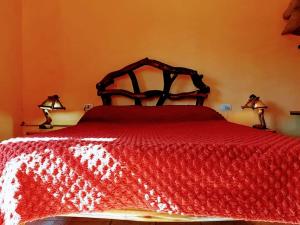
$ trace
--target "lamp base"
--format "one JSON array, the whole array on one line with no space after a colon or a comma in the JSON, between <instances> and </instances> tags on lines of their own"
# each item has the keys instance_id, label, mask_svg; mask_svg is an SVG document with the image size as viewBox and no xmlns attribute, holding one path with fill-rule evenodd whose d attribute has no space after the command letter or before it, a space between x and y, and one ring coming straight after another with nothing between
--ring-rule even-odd
<instances>
[{"instance_id":1,"label":"lamp base","mask_svg":"<svg viewBox=\"0 0 300 225\"><path fill-rule=\"evenodd\" d=\"M258 129L267 129L267 127L260 124L255 124L257 125L253 125L252 127Z\"/></svg>"},{"instance_id":2,"label":"lamp base","mask_svg":"<svg viewBox=\"0 0 300 225\"><path fill-rule=\"evenodd\" d=\"M40 125L39 124L39 129L52 129L53 127L53 125L52 124L44 123Z\"/></svg>"}]
</instances>

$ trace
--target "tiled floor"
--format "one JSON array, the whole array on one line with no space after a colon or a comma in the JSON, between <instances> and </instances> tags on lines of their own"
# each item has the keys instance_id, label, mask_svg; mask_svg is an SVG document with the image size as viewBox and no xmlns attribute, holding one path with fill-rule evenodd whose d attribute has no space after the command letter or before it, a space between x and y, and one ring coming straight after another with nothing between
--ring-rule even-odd
<instances>
[{"instance_id":1,"label":"tiled floor","mask_svg":"<svg viewBox=\"0 0 300 225\"><path fill-rule=\"evenodd\" d=\"M207 222L199 223L201 222L191 223L159 223L137 222L128 221L112 220L95 219L79 218L51 218L49 219L45 219L45 220L28 223L25 225L280 225L280 223L275 223L253 222L235 221L229 222Z\"/></svg>"}]
</instances>

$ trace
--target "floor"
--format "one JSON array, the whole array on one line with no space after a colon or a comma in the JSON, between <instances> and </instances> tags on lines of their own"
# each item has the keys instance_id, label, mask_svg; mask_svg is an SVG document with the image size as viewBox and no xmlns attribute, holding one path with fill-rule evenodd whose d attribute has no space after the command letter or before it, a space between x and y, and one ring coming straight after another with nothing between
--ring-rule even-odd
<instances>
[{"instance_id":1,"label":"floor","mask_svg":"<svg viewBox=\"0 0 300 225\"><path fill-rule=\"evenodd\" d=\"M199 223L201 222L191 223L159 223L137 222L128 221L112 220L94 219L78 218L52 218L44 220L28 223L25 225L281 225L280 223L276 223L254 222L246 222L242 221L228 222L207 222Z\"/></svg>"}]
</instances>

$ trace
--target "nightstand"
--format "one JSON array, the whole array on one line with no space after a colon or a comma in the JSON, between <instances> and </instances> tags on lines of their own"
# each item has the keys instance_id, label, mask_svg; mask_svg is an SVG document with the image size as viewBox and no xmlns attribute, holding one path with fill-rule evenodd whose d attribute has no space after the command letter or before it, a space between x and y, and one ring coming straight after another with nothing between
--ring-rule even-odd
<instances>
[{"instance_id":1,"label":"nightstand","mask_svg":"<svg viewBox=\"0 0 300 225\"><path fill-rule=\"evenodd\" d=\"M51 131L53 131L68 127L72 126L74 125L53 125L53 128L51 129L39 129L39 125L31 124L27 124L24 122L21 123L22 129L22 135L24 136L38 134L45 133Z\"/></svg>"}]
</instances>

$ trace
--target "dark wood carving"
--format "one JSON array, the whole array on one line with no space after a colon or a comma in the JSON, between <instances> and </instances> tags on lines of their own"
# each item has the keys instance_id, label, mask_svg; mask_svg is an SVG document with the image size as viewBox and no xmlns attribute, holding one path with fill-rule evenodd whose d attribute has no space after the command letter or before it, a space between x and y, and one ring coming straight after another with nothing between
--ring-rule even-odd
<instances>
[{"instance_id":1,"label":"dark wood carving","mask_svg":"<svg viewBox=\"0 0 300 225\"><path fill-rule=\"evenodd\" d=\"M163 105L166 99L176 100L180 99L189 98L196 98L196 105L203 105L204 101L207 97L211 89L202 81L203 75L200 75L194 70L182 67L174 67L158 61L147 58L144 59L129 65L119 70L110 73L105 76L97 85L98 94L102 99L104 105L111 105L112 103L111 96L124 96L135 100L135 105L142 105L142 99L157 97L159 98L156 105L159 106ZM141 92L138 83L134 70L146 65L151 66L156 68L162 70L163 77L164 83L163 90L152 90ZM174 94L170 93L171 87L174 81L179 75L183 75L190 76L194 85L195 85L196 89L195 91L178 93ZM114 79L125 75L128 75L131 80L133 88L134 93L126 90L120 89L108 89L109 86L114 83Z\"/></svg>"},{"instance_id":2,"label":"dark wood carving","mask_svg":"<svg viewBox=\"0 0 300 225\"><path fill-rule=\"evenodd\" d=\"M300 36L300 0L291 0L291 2L288 7L283 16L284 19L287 20L287 24L284 29L282 33L283 35L287 34L291 34Z\"/></svg>"}]
</instances>

